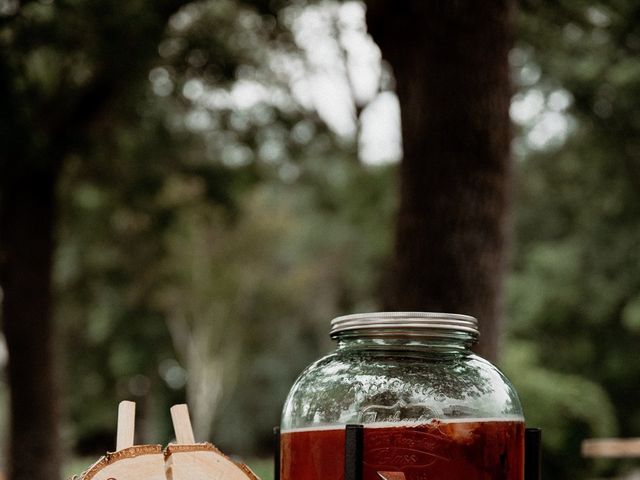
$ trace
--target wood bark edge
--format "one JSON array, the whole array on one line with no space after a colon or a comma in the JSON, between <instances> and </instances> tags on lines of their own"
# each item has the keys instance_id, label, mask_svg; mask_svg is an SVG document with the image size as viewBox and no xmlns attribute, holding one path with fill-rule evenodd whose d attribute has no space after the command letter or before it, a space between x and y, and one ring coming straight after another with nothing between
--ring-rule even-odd
<instances>
[{"instance_id":1,"label":"wood bark edge","mask_svg":"<svg viewBox=\"0 0 640 480\"><path fill-rule=\"evenodd\" d=\"M116 462L124 459L135 458L144 455L159 454L163 452L162 445L137 445L114 452L109 452L88 468L86 471L79 475L72 476L70 480L89 480L95 476L99 471Z\"/></svg>"},{"instance_id":2,"label":"wood bark edge","mask_svg":"<svg viewBox=\"0 0 640 480\"><path fill-rule=\"evenodd\" d=\"M246 474L249 480L261 480L255 474L247 465L233 461L212 444L208 442L202 442L204 443L188 444L169 444L164 452L165 462L174 453L203 452L213 452L228 460L238 467L242 472Z\"/></svg>"}]
</instances>

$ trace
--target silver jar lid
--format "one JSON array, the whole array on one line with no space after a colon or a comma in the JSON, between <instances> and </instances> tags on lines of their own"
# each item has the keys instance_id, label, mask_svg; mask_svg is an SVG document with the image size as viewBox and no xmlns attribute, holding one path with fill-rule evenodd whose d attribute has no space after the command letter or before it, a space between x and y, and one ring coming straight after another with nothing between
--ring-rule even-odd
<instances>
[{"instance_id":1,"label":"silver jar lid","mask_svg":"<svg viewBox=\"0 0 640 480\"><path fill-rule=\"evenodd\" d=\"M440 337L444 337L459 333L470 335L475 339L479 336L478 321L472 316L461 314L426 312L374 312L345 315L335 318L331 321L330 336L334 337L343 332L372 330L381 331L385 333L406 334Z\"/></svg>"}]
</instances>

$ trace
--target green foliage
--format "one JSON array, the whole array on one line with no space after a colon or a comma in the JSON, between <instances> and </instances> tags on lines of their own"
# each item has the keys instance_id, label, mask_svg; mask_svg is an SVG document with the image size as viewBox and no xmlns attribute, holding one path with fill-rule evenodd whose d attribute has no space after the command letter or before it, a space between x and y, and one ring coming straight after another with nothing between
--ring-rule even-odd
<instances>
[{"instance_id":1,"label":"green foliage","mask_svg":"<svg viewBox=\"0 0 640 480\"><path fill-rule=\"evenodd\" d=\"M640 76L636 73L639 44L638 6L632 1L613 2L541 2L526 4L520 17L520 40L512 57L521 98L543 99L538 111L522 122L517 141L517 200L514 268L509 280L509 327L511 338L518 339L509 346L505 362L524 399L528 419L545 427L545 479L584 478L594 474L588 461L578 456L581 439L614 435L637 436L640 427L635 388L640 371L636 361L638 349L637 310L640 273L636 259L640 235L640 203L637 112L631 107L640 96ZM560 136L543 143L536 135L536 127L556 114L566 122ZM612 472L621 462L603 465Z\"/></svg>"},{"instance_id":2,"label":"green foliage","mask_svg":"<svg viewBox=\"0 0 640 480\"><path fill-rule=\"evenodd\" d=\"M147 82L136 87L138 95L111 105L108 125L97 125L82 150L67 157L60 187L61 215L56 279L71 420L70 439L79 453L97 453L111 448L117 401L125 397L138 401L140 416L139 441L167 442L171 437L167 406L188 398L200 438L211 438L232 453L270 452L272 426L277 424L284 397L298 372L328 346L326 320L344 311L375 308L374 293L390 241L393 200L390 169L367 169L356 160L352 142L337 139L314 114L300 109L287 92L280 77L263 63L273 47L297 55L267 14L233 2L206 2L190 5L171 18ZM265 98L241 108L228 100L236 84L257 81L279 93L279 104ZM202 102L207 95L222 102L211 107Z\"/></svg>"},{"instance_id":3,"label":"green foliage","mask_svg":"<svg viewBox=\"0 0 640 480\"><path fill-rule=\"evenodd\" d=\"M504 353L504 361L507 366L506 373L513 381L522 400L527 424L542 428L544 437L544 446L545 474L557 478L581 478L589 472L586 463L580 459L580 449L582 440L587 436L602 437L609 437L617 434L617 424L615 412L606 392L597 384L580 375L561 373L556 370L540 366L540 361L538 352L541 348L525 342L512 342Z\"/></svg>"}]
</instances>

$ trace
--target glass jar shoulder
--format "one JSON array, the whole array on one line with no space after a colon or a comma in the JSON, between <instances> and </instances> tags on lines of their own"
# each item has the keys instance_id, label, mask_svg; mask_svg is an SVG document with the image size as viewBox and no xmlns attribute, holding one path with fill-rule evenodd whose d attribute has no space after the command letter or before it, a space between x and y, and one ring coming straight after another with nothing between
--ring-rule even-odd
<instances>
[{"instance_id":1,"label":"glass jar shoulder","mask_svg":"<svg viewBox=\"0 0 640 480\"><path fill-rule=\"evenodd\" d=\"M418 354L357 351L338 351L315 362L302 373L291 390L284 407L282 429L303 428L351 423L369 423L406 421L410 422L455 418L484 418L507 419L522 418L522 411L516 392L503 374L490 363L473 354L453 355L446 357Z\"/></svg>"}]
</instances>

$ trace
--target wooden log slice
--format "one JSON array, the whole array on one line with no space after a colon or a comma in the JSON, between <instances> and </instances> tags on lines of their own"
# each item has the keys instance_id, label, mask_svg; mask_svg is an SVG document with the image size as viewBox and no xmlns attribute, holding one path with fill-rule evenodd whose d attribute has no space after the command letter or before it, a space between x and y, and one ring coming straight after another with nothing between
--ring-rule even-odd
<instances>
[{"instance_id":1,"label":"wooden log slice","mask_svg":"<svg viewBox=\"0 0 640 480\"><path fill-rule=\"evenodd\" d=\"M161 445L138 445L118 450L117 452L109 453L102 457L81 475L72 477L72 479L81 480L166 480L165 471L164 457Z\"/></svg>"},{"instance_id":2,"label":"wooden log slice","mask_svg":"<svg viewBox=\"0 0 640 480\"><path fill-rule=\"evenodd\" d=\"M211 443L199 443L195 444L170 444L165 451L166 479L171 480L260 480L246 465L235 463L216 448Z\"/></svg>"}]
</instances>

